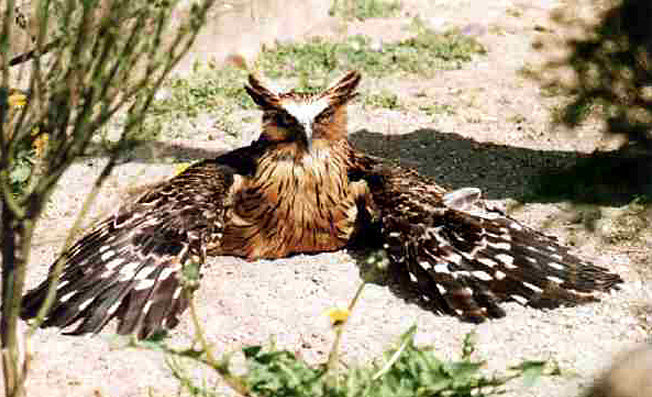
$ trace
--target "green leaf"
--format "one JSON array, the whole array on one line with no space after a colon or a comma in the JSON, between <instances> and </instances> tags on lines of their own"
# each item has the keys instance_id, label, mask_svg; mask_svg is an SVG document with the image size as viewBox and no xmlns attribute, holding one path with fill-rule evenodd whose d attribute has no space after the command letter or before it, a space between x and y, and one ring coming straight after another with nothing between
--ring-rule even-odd
<instances>
[{"instance_id":1,"label":"green leaf","mask_svg":"<svg viewBox=\"0 0 652 397\"><path fill-rule=\"evenodd\" d=\"M527 387L534 385L543 374L546 366L546 361L526 361L516 366L511 368L522 372L524 383Z\"/></svg>"},{"instance_id":2,"label":"green leaf","mask_svg":"<svg viewBox=\"0 0 652 397\"><path fill-rule=\"evenodd\" d=\"M242 350L246 358L249 359L254 357L259 354L259 353L262 349L262 346L258 345L254 345L256 346L248 346L243 348Z\"/></svg>"}]
</instances>

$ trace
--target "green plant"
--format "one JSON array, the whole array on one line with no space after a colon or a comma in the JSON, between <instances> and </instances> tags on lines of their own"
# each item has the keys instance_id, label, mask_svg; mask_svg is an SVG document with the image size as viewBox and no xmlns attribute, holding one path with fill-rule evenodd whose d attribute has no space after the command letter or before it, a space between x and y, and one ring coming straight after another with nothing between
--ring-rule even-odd
<instances>
[{"instance_id":1,"label":"green plant","mask_svg":"<svg viewBox=\"0 0 652 397\"><path fill-rule=\"evenodd\" d=\"M460 34L455 31L440 34L422 27L412 38L396 43L389 43L376 50L371 47L371 40L365 36L353 36L342 42L331 42L317 37L302 43L282 44L273 49L264 51L258 61L258 66L273 78L284 77L301 77L306 80L319 76L323 79L329 79L329 73L357 69L373 76L380 77L400 72L431 76L439 70L459 69L465 63L471 60L474 54L484 54L486 51L483 46L474 39Z\"/></svg>"},{"instance_id":2,"label":"green plant","mask_svg":"<svg viewBox=\"0 0 652 397\"><path fill-rule=\"evenodd\" d=\"M345 369L338 368L341 337L367 282L362 282L347 309L332 309L328 311L335 334L333 345L327 362L323 365L311 366L291 352L277 349L274 345L267 347L257 345L244 347L241 351L246 369L236 374L232 367L232 354L226 354L220 361L214 357L197 316L194 303L190 300L190 311L195 327L199 349L173 349L167 346L164 340L137 342L137 346L168 352L168 366L185 390L194 396L214 396L215 392L205 386L199 386L189 377L187 367L191 362L199 362L215 370L234 390L243 395L300 397L307 396L448 396L455 397L486 396L501 393L503 385L516 378L522 378L531 385L542 375L559 375L559 369L542 361L526 361L509 369L510 373L506 375L486 375L483 369L486 363L473 358L475 349L473 334L467 335L464 341L460 358L451 361L439 359L432 347L417 347L414 342L416 326L412 327L400 337L396 346L387 350L382 357L365 366L350 366ZM372 280L383 270L387 263L387 256L381 251L369 255L367 263L371 268L367 273L367 279ZM198 279L198 275L190 275L190 286Z\"/></svg>"},{"instance_id":3,"label":"green plant","mask_svg":"<svg viewBox=\"0 0 652 397\"><path fill-rule=\"evenodd\" d=\"M225 107L231 109L235 107L248 108L254 108L253 104L246 93L241 82L246 79L247 72L241 69L228 66L217 70L212 67L197 70L188 77L175 77L165 82L162 88L168 95L155 101L152 105L150 113L154 115L168 114L174 117L181 117L192 118L203 112L219 110Z\"/></svg>"},{"instance_id":4,"label":"green plant","mask_svg":"<svg viewBox=\"0 0 652 397\"><path fill-rule=\"evenodd\" d=\"M37 0L32 2L39 29L34 38L36 50L18 58L32 62L27 70L30 95L19 108L9 111L10 98L0 102L0 195L2 218L2 311L0 318L0 338L5 395L9 397L23 396L30 356L22 353L34 329L40 324L53 296L61 264L56 264L50 286L50 295L27 335L18 334L17 323L34 228L51 193L64 172L77 157L85 153L94 136L114 115L123 114L125 119L120 137L110 150L109 159L70 232L64 247L68 245L101 185L116 164L120 156L138 136L139 127L159 87L192 44L213 0L197 2L191 6L189 15L170 24L172 11L180 4L172 0L157 5L145 0L81 1L65 1ZM0 33L0 47L1 93L9 93L13 74L10 50L14 20L14 1L9 0L4 3Z\"/></svg>"},{"instance_id":5,"label":"green plant","mask_svg":"<svg viewBox=\"0 0 652 397\"><path fill-rule=\"evenodd\" d=\"M428 115L432 117L438 116L443 114L448 115L455 115L456 113L454 106L446 103L429 103L431 104L419 106L419 110L424 112Z\"/></svg>"},{"instance_id":6,"label":"green plant","mask_svg":"<svg viewBox=\"0 0 652 397\"><path fill-rule=\"evenodd\" d=\"M345 18L355 18L361 20L372 18L383 18L397 16L401 8L401 0L335 0L332 5L329 14L333 16L341 16Z\"/></svg>"},{"instance_id":7,"label":"green plant","mask_svg":"<svg viewBox=\"0 0 652 397\"><path fill-rule=\"evenodd\" d=\"M193 131L187 127L200 115L208 115L214 122L214 127L234 136L239 132L233 119L234 113L238 110L251 109L255 106L245 91L241 81L246 80L247 71L229 66L221 68L215 68L211 63L205 67L197 66L193 73L187 76L180 76L172 78L165 82L162 88L163 95L153 102L144 122L144 129L150 131L149 136L153 138L159 136L170 138L178 138Z\"/></svg>"},{"instance_id":8,"label":"green plant","mask_svg":"<svg viewBox=\"0 0 652 397\"><path fill-rule=\"evenodd\" d=\"M385 90L381 90L381 92L377 94L366 95L364 102L366 106L396 110L402 107L400 103L396 94Z\"/></svg>"}]
</instances>

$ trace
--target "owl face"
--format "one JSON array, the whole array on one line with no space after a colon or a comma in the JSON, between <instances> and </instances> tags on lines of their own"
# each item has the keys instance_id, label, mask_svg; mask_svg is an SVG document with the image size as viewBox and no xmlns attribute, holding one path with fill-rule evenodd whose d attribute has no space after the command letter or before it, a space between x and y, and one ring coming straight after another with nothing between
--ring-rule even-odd
<instances>
[{"instance_id":1,"label":"owl face","mask_svg":"<svg viewBox=\"0 0 652 397\"><path fill-rule=\"evenodd\" d=\"M310 152L314 146L346 138L346 103L356 95L355 91L360 80L360 75L356 72L349 72L342 78L320 93L314 94L303 94L292 91L283 93L278 93L263 86L256 77L250 75L249 84L244 88L263 111L263 127L260 139L265 142L276 143L295 143L304 150Z\"/></svg>"}]
</instances>

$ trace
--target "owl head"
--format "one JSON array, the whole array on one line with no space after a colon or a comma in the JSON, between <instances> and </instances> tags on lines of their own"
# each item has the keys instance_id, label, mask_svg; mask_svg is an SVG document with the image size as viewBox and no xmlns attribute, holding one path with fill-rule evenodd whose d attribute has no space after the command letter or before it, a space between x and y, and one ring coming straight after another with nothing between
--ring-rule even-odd
<instances>
[{"instance_id":1,"label":"owl head","mask_svg":"<svg viewBox=\"0 0 652 397\"><path fill-rule=\"evenodd\" d=\"M357 95L356 90L361 78L360 72L351 71L321 92L312 94L299 93L294 91L278 92L263 85L255 75L249 75L249 84L245 86L247 92L258 106L263 110L263 126L260 140L269 143L297 143L303 150L310 151L313 147L331 143L346 138L347 134L347 121L346 104Z\"/></svg>"}]
</instances>

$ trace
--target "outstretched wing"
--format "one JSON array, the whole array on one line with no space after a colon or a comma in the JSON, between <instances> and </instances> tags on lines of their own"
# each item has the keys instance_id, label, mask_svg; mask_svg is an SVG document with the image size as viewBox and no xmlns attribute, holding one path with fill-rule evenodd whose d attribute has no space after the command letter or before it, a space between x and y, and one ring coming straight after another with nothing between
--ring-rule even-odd
<instances>
[{"instance_id":1,"label":"outstretched wing","mask_svg":"<svg viewBox=\"0 0 652 397\"><path fill-rule=\"evenodd\" d=\"M535 307L552 307L596 300L592 292L610 290L623 281L619 276L603 268L591 265L570 254L568 248L561 246L555 239L542 234L495 210L484 208L479 198L479 189L468 188L448 192L411 170L379 168L367 177L375 204L380 212L385 246L393 263L405 268L425 299L433 304L438 310L474 321L506 316L499 304L502 300L512 300Z\"/></svg>"},{"instance_id":2,"label":"outstretched wing","mask_svg":"<svg viewBox=\"0 0 652 397\"><path fill-rule=\"evenodd\" d=\"M189 306L181 285L181 270L190 260L202 264L208 244L219 242L224 222L223 218L230 188L234 182L234 169L211 161L205 161L191 167L172 179L154 188L142 196L132 205L119 209L117 213L102 222L67 251L62 258L65 262L54 302L42 326L68 327L77 324L70 334L98 332L114 317L118 318L118 334L134 333L143 338L160 329L174 327L178 322L178 316ZM51 276L23 298L22 318L33 318L45 300Z\"/></svg>"}]
</instances>

